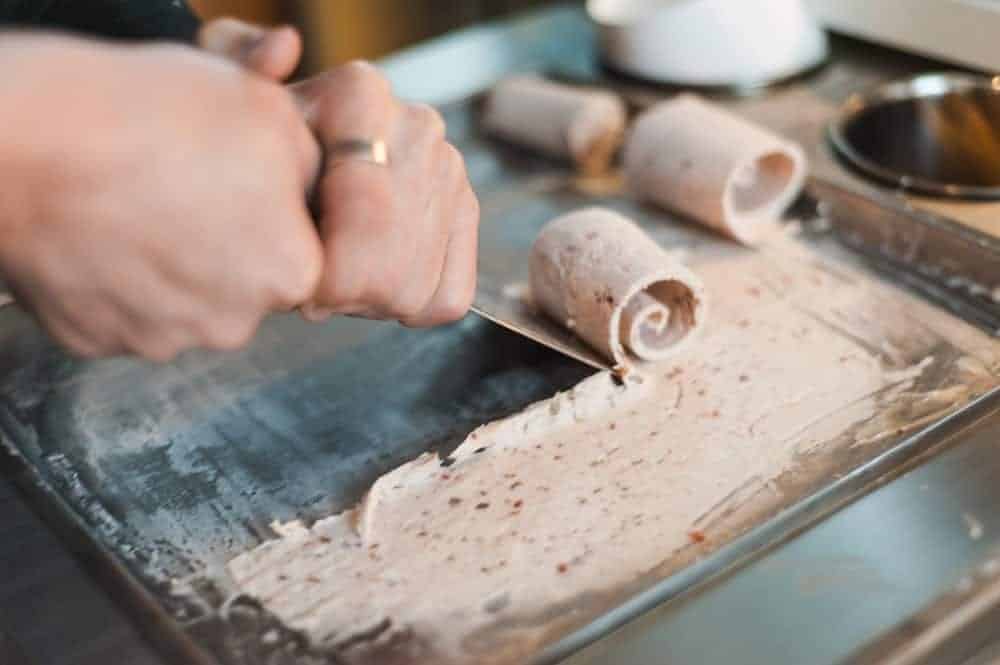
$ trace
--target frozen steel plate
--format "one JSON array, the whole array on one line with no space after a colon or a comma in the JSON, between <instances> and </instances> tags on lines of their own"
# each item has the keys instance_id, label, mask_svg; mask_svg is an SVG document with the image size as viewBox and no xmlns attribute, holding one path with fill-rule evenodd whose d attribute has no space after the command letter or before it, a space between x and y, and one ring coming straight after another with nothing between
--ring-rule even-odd
<instances>
[{"instance_id":1,"label":"frozen steel plate","mask_svg":"<svg viewBox=\"0 0 1000 665\"><path fill-rule=\"evenodd\" d=\"M0 309L0 443L10 458L4 466L123 601L137 610L140 625L184 663L284 663L290 665L337 662L337 654L317 651L252 602L227 603L222 566L228 559L272 537L271 521L319 518L352 506L376 477L429 449L449 449L475 427L580 381L589 369L473 316L447 329L427 332L344 318L319 327L285 316L268 320L250 349L234 354L191 353L164 367L127 360L81 362L65 357L17 307ZM571 77L595 77L592 31L581 10L569 7L462 32L389 59L385 64L400 93L444 105L452 140L462 148L483 209L482 248L485 259L521 265L539 226L557 214L597 201L628 213L655 234L663 232L665 215L621 198L613 181L580 180L560 166L488 140L476 132L473 98L506 72L552 70ZM667 562L647 584L660 600L700 588L714 576L782 541L917 457L947 442L952 430L981 418L1000 398L995 390L951 416L949 427L937 426L913 437L889 436L865 448L833 447L781 482L782 501L731 525L728 543L696 564L684 559ZM762 98L746 113L797 118L802 135L820 137L822 121L797 112L794 94L810 94L835 104L860 83L906 74L921 63L904 58L851 58L834 52L843 60L784 94ZM538 657L551 663L649 607L623 604L643 589L624 589L574 614L579 633L552 635L550 651ZM938 363L925 380L952 382L959 352L942 336L930 335L908 352L926 353L932 345ZM828 232L810 237L819 250L853 261ZM169 580L189 576L197 580L193 594L171 594ZM630 83L636 98L655 99L661 92Z\"/></svg>"}]
</instances>

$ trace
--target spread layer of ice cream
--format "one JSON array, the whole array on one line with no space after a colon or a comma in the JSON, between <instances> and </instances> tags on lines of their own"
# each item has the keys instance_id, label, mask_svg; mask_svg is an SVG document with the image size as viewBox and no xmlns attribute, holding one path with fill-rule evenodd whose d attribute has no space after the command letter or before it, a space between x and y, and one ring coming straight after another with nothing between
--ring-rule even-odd
<instances>
[{"instance_id":1,"label":"spread layer of ice cream","mask_svg":"<svg viewBox=\"0 0 1000 665\"><path fill-rule=\"evenodd\" d=\"M620 387L606 374L597 374L570 391L477 430L446 460L427 454L378 479L360 506L307 527L296 523L281 526L281 537L234 559L227 567L237 590L255 597L291 627L303 631L317 645L333 645L352 662L516 663L550 636L551 625L571 625L589 598L629 586L686 549L717 538L710 517L752 483L761 486L797 463L798 456L828 445L862 445L885 434L884 407L891 403L902 426L933 418L995 383L1000 367L1000 343L846 265L832 264L793 238L775 237L759 253L715 244L694 251L689 260L708 290L714 310L699 345ZM927 356L932 348L949 349L943 356Z\"/></svg>"}]
</instances>

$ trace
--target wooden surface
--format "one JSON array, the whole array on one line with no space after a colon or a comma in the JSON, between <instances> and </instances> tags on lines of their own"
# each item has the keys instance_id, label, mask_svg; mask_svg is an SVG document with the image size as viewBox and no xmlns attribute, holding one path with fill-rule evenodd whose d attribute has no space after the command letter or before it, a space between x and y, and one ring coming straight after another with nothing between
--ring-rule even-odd
<instances>
[{"instance_id":1,"label":"wooden surface","mask_svg":"<svg viewBox=\"0 0 1000 665\"><path fill-rule=\"evenodd\" d=\"M294 4L294 17L306 36L307 70L316 71L347 60L359 58L371 59L462 26L546 3L545 0L297 0Z\"/></svg>"},{"instance_id":2,"label":"wooden surface","mask_svg":"<svg viewBox=\"0 0 1000 665\"><path fill-rule=\"evenodd\" d=\"M124 614L91 578L49 529L16 492L9 479L0 474L0 665L166 665L164 661L146 644Z\"/></svg>"},{"instance_id":3,"label":"wooden surface","mask_svg":"<svg viewBox=\"0 0 1000 665\"><path fill-rule=\"evenodd\" d=\"M317 71L347 60L359 58L370 59L467 24L545 3L547 0L233 0L187 0L198 14L207 19L223 16L231 16L261 24L294 23L306 34L306 49L307 71Z\"/></svg>"},{"instance_id":4,"label":"wooden surface","mask_svg":"<svg viewBox=\"0 0 1000 665\"><path fill-rule=\"evenodd\" d=\"M985 203L981 202L950 201L910 195L908 198L915 207L933 212L978 230L983 233L1000 238L1000 203L990 202Z\"/></svg>"},{"instance_id":5,"label":"wooden surface","mask_svg":"<svg viewBox=\"0 0 1000 665\"><path fill-rule=\"evenodd\" d=\"M189 0L190 4L201 17L212 18L220 16L234 16L245 20L268 24L279 22L284 16L283 5L288 4L273 0Z\"/></svg>"}]
</instances>

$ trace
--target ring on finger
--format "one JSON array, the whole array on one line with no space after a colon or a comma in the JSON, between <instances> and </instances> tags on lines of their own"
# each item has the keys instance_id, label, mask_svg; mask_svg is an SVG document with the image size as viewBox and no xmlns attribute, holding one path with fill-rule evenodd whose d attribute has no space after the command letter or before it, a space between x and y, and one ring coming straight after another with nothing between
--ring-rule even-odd
<instances>
[{"instance_id":1,"label":"ring on finger","mask_svg":"<svg viewBox=\"0 0 1000 665\"><path fill-rule=\"evenodd\" d=\"M365 139L357 138L336 141L326 145L324 153L325 165L328 168L347 161L364 161L380 166L389 166L388 144L382 139Z\"/></svg>"}]
</instances>

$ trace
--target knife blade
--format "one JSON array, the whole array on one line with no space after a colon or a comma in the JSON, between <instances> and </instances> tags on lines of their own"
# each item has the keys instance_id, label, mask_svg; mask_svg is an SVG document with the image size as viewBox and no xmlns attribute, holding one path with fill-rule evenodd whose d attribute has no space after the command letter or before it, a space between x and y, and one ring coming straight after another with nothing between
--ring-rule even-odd
<instances>
[{"instance_id":1,"label":"knife blade","mask_svg":"<svg viewBox=\"0 0 1000 665\"><path fill-rule=\"evenodd\" d=\"M612 367L606 359L588 346L574 334L532 306L518 292L481 265L478 276L479 281L472 311L481 317L596 369L611 371Z\"/></svg>"}]
</instances>

